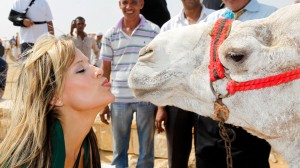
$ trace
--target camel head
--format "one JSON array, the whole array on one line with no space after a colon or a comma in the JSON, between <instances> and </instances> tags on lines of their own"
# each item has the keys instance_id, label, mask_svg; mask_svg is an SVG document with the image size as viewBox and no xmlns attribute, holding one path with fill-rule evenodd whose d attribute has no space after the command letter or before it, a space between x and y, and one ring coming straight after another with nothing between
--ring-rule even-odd
<instances>
[{"instance_id":1,"label":"camel head","mask_svg":"<svg viewBox=\"0 0 300 168\"><path fill-rule=\"evenodd\" d=\"M149 101L159 106L172 105L206 116L213 117L213 103L216 99L210 88L210 84L208 67L211 38L209 34L213 27L213 23L204 23L168 31L160 34L147 46L140 51L140 56L129 77L129 85L137 97L144 101ZM265 19L242 22L233 21L230 34L218 50L220 59L231 79L238 82L242 82L270 76L300 68L300 4L284 7ZM291 82L267 88L247 91L242 91L223 99L230 112L227 123L241 126L249 132L268 141L277 150L283 155L291 167L300 164L299 150L294 150L300 148L300 78ZM227 92L225 88L228 78L216 81L213 85L216 91L223 94Z\"/></svg>"}]
</instances>

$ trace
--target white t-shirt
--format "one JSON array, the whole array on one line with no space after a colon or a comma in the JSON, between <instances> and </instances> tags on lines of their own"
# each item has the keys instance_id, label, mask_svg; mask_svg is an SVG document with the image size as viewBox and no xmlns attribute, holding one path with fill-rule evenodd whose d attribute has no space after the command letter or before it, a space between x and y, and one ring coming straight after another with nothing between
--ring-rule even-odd
<instances>
[{"instance_id":1,"label":"white t-shirt","mask_svg":"<svg viewBox=\"0 0 300 168\"><path fill-rule=\"evenodd\" d=\"M35 22L52 21L53 17L49 6L46 0L35 0L35 1L32 5L28 10L26 16ZM37 39L39 36L48 32L48 28L46 23L44 24L36 24L29 27L28 28L24 27L20 27L20 33L21 43L27 42L31 43L35 43ZM25 11L26 9L29 5L31 1L32 0L14 0L12 9L16 11L21 12Z\"/></svg>"},{"instance_id":2,"label":"white t-shirt","mask_svg":"<svg viewBox=\"0 0 300 168\"><path fill-rule=\"evenodd\" d=\"M177 28L184 27L184 26L188 26L189 24L188 20L185 18L183 8L180 13L173 17L163 25L160 32L163 32ZM206 8L203 4L202 6L202 10L199 18L197 22L198 23L205 18L210 14L214 12L216 10Z\"/></svg>"}]
</instances>

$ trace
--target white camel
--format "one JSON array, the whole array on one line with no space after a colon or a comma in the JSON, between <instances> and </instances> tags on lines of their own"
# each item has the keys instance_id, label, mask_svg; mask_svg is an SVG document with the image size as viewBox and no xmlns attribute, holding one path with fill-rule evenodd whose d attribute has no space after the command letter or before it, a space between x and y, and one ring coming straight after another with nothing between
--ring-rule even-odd
<instances>
[{"instance_id":1,"label":"white camel","mask_svg":"<svg viewBox=\"0 0 300 168\"><path fill-rule=\"evenodd\" d=\"M160 34L147 46L140 51L140 58L129 76L129 84L138 98L161 106L172 105L206 116L213 117L214 108L213 104L216 99L210 88L209 72L208 67L211 36L209 34L214 24L212 23L189 26ZM220 59L232 79L239 82L247 81L279 74L300 68L300 4L289 6L281 9L266 19L243 22L234 21L229 35L219 49ZM296 79L287 83L260 89L245 91L240 91L222 100L230 111L227 123L242 127L250 133L266 140L270 143L273 149L280 153L287 162L290 168L300 168L300 79ZM225 93L227 78L214 82L215 91Z\"/></svg>"}]
</instances>

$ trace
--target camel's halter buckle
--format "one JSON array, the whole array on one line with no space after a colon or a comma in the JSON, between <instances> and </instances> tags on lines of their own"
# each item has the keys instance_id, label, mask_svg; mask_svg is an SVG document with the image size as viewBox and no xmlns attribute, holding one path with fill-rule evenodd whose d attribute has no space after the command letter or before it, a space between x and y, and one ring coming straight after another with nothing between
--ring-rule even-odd
<instances>
[{"instance_id":1,"label":"camel's halter buckle","mask_svg":"<svg viewBox=\"0 0 300 168\"><path fill-rule=\"evenodd\" d=\"M225 123L226 119L227 121L229 117L229 111L226 105L224 103L223 105L222 99L217 99L214 103L214 114L215 118L221 122Z\"/></svg>"}]
</instances>

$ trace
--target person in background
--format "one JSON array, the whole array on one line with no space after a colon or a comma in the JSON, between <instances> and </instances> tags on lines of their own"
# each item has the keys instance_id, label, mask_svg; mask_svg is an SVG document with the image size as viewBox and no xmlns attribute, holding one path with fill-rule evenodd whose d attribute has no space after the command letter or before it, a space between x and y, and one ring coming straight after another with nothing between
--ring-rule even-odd
<instances>
[{"instance_id":1,"label":"person in background","mask_svg":"<svg viewBox=\"0 0 300 168\"><path fill-rule=\"evenodd\" d=\"M159 132L165 131L162 126L163 121L166 129L168 149L168 160L169 168L188 168L188 162L192 146L193 129L195 121L197 120L198 116L196 113L186 111L177 107L171 106L165 107L158 107L156 118L156 126ZM182 0L183 8L181 12L172 18L162 26L161 31L162 32L194 24L198 24L201 20L207 17L211 13L215 11L207 8L201 4L200 0ZM196 142L194 146L197 146Z\"/></svg>"},{"instance_id":2,"label":"person in background","mask_svg":"<svg viewBox=\"0 0 300 168\"><path fill-rule=\"evenodd\" d=\"M1 98L3 94L5 89L6 81L8 67L7 63L3 58L3 57L5 53L5 48L2 44L2 39L0 39L0 96Z\"/></svg>"},{"instance_id":3,"label":"person in background","mask_svg":"<svg viewBox=\"0 0 300 168\"><path fill-rule=\"evenodd\" d=\"M300 0L294 0L294 4L300 3Z\"/></svg>"},{"instance_id":4,"label":"person in background","mask_svg":"<svg viewBox=\"0 0 300 168\"><path fill-rule=\"evenodd\" d=\"M96 35L96 41L99 49L101 50L102 43L101 42L103 35L103 33L102 32L98 32Z\"/></svg>"},{"instance_id":5,"label":"person in background","mask_svg":"<svg viewBox=\"0 0 300 168\"><path fill-rule=\"evenodd\" d=\"M5 47L3 46L2 39L0 39L0 57L2 58L4 56L5 52Z\"/></svg>"},{"instance_id":6,"label":"person in background","mask_svg":"<svg viewBox=\"0 0 300 168\"><path fill-rule=\"evenodd\" d=\"M128 154L131 126L134 114L136 114L136 122L139 141L139 155L136 167L139 168L154 168L154 144L155 122L155 106L149 102L142 102L134 97L132 91L128 86L128 78L131 70L138 60L140 49L145 46L159 33L160 29L158 26L147 20L140 14L140 10L144 7L144 0L119 0L119 7L124 15L119 22L113 27L108 30L105 34L102 41L102 46L100 54L100 58L103 60L102 67L104 71L104 76L112 80L112 92L116 97L115 101L111 105L111 110L107 107L100 114L101 121L107 124L111 112L111 119L113 139L113 158L112 165L114 165L118 168L123 168L128 167Z\"/></svg>"},{"instance_id":7,"label":"person in background","mask_svg":"<svg viewBox=\"0 0 300 168\"><path fill-rule=\"evenodd\" d=\"M74 20L72 21L71 26L70 35L73 36L73 40L75 44L75 45L85 56L89 58L91 63L96 66L97 66L97 64L99 56L99 48L98 48L96 40L93 38L88 36L86 32L84 30L86 26L85 20L83 17L79 16ZM92 59L90 59L92 55L91 54L91 50L93 50L95 56L93 61L92 63ZM76 31L74 34L74 29L76 29Z\"/></svg>"},{"instance_id":8,"label":"person in background","mask_svg":"<svg viewBox=\"0 0 300 168\"><path fill-rule=\"evenodd\" d=\"M196 152L197 168L220 168L227 167L226 160L226 149L224 144L224 140L220 137L219 132L218 122L207 117L199 116L195 131L196 130L197 141ZM270 167L268 159L269 158L271 146L266 141L248 133L242 128L233 126L228 124L225 124L227 128L231 128L236 134L236 138L231 144L231 156L233 160L233 168L268 168ZM217 19L226 17L228 12L233 12L234 17L229 19L234 19L242 21L265 18L277 10L275 7L267 5L257 2L257 0L223 0L226 7L215 12L207 16L200 24L203 22L216 22Z\"/></svg>"},{"instance_id":9,"label":"person in background","mask_svg":"<svg viewBox=\"0 0 300 168\"><path fill-rule=\"evenodd\" d=\"M75 46L73 42L70 38L64 37L57 38L51 35L43 35L37 40L28 57L21 65L20 74L18 78L12 102L12 113L11 126L6 136L0 145L0 167L30 167L41 168L48 167L61 168L66 167L83 168L99 168L101 167L97 141L96 136L93 130L92 126L96 117L101 109L114 100L114 96L110 91L110 84L104 76L102 70L90 64L86 56L79 50Z\"/></svg>"},{"instance_id":10,"label":"person in background","mask_svg":"<svg viewBox=\"0 0 300 168\"><path fill-rule=\"evenodd\" d=\"M96 35L96 39L97 45L99 49L100 52L102 44L101 40L102 42L103 33L102 32L98 32ZM96 63L98 67L101 67L102 64L101 59L100 61L98 57L98 62L94 62ZM99 57L99 56L100 55L96 56Z\"/></svg>"},{"instance_id":11,"label":"person in background","mask_svg":"<svg viewBox=\"0 0 300 168\"><path fill-rule=\"evenodd\" d=\"M20 48L18 44L18 36L15 37L14 36L11 40L10 38L9 44L10 42L10 49L8 54L7 52L7 58L8 56L14 61L15 61L19 60L21 55Z\"/></svg>"},{"instance_id":12,"label":"person in background","mask_svg":"<svg viewBox=\"0 0 300 168\"><path fill-rule=\"evenodd\" d=\"M22 26L20 27L21 49L21 53L24 53L26 50L31 49L34 44L39 36L48 32L53 35L54 35L53 21L52 23L53 17L50 8L47 1L45 0L35 0L34 2L27 12L26 16L27 17L23 19L23 23L24 27ZM32 0L14 0L12 9L18 12L23 12L29 5L31 1ZM26 57L26 54L24 54L23 57Z\"/></svg>"},{"instance_id":13,"label":"person in background","mask_svg":"<svg viewBox=\"0 0 300 168\"><path fill-rule=\"evenodd\" d=\"M143 9L141 10L141 14L148 20L156 24L160 27L167 21L170 19L170 14L168 10L166 0L144 0L144 4L145 2Z\"/></svg>"}]
</instances>

